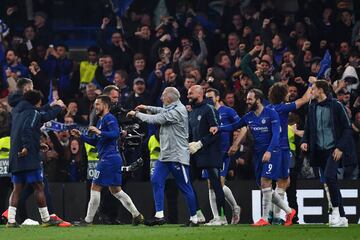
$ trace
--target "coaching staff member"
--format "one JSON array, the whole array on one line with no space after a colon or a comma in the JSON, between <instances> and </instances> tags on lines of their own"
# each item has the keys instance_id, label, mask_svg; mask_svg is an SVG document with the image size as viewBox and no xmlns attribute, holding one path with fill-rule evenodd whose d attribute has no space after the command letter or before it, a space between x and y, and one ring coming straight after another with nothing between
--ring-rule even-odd
<instances>
[{"instance_id":1,"label":"coaching staff member","mask_svg":"<svg viewBox=\"0 0 360 240\"><path fill-rule=\"evenodd\" d=\"M311 166L320 167L325 182L328 186L333 209L329 224L330 227L347 227L348 223L344 211L340 190L337 179L337 172L340 160L342 160L342 166L347 166L355 164L355 153L354 144L352 138L352 131L351 124L343 105L331 96L330 91L330 86L326 81L320 80L315 82L312 88L312 92L314 100L309 106L308 118L306 122L304 135L302 140L301 149L308 154Z\"/></svg>"},{"instance_id":2,"label":"coaching staff member","mask_svg":"<svg viewBox=\"0 0 360 240\"><path fill-rule=\"evenodd\" d=\"M203 169L207 170L210 183L215 192L218 211L222 218L224 215L225 198L220 179L220 170L222 167L221 142L220 133L213 134L209 132L211 127L219 126L219 116L214 107L206 102L204 98L204 91L200 85L194 85L188 91L188 98L192 108L189 114L190 138L189 136L190 141L189 146L190 152L193 156L197 167Z\"/></svg>"}]
</instances>

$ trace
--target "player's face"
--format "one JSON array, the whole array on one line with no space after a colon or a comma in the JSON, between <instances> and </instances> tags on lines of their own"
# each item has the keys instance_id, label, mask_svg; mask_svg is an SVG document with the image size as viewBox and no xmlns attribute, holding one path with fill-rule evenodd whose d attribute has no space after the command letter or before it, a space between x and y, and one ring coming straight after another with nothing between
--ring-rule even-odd
<instances>
[{"instance_id":1,"label":"player's face","mask_svg":"<svg viewBox=\"0 0 360 240\"><path fill-rule=\"evenodd\" d=\"M312 94L314 99L318 99L320 95L319 88L317 88L314 84L312 87Z\"/></svg>"},{"instance_id":2,"label":"player's face","mask_svg":"<svg viewBox=\"0 0 360 240\"><path fill-rule=\"evenodd\" d=\"M106 107L104 103L99 99L96 99L94 105L95 103L95 111L97 116L102 116L104 112L105 107Z\"/></svg>"},{"instance_id":3,"label":"player's face","mask_svg":"<svg viewBox=\"0 0 360 240\"><path fill-rule=\"evenodd\" d=\"M246 101L248 108L249 111L256 111L258 107L258 102L256 98L255 99L255 94L253 92L249 92L247 96L247 100Z\"/></svg>"},{"instance_id":4,"label":"player's face","mask_svg":"<svg viewBox=\"0 0 360 240\"><path fill-rule=\"evenodd\" d=\"M206 95L206 97L212 100L215 105L217 102L217 97L216 97L214 92L207 92Z\"/></svg>"}]
</instances>

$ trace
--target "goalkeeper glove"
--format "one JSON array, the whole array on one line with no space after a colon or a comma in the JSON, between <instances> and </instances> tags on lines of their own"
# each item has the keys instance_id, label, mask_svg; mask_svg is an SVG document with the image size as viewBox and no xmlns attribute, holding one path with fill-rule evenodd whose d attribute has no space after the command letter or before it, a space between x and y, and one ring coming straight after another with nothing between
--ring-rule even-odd
<instances>
[{"instance_id":1,"label":"goalkeeper glove","mask_svg":"<svg viewBox=\"0 0 360 240\"><path fill-rule=\"evenodd\" d=\"M196 141L198 142L193 142L189 143L189 148L190 154L194 154L203 147L203 143L202 145L201 141Z\"/></svg>"}]
</instances>

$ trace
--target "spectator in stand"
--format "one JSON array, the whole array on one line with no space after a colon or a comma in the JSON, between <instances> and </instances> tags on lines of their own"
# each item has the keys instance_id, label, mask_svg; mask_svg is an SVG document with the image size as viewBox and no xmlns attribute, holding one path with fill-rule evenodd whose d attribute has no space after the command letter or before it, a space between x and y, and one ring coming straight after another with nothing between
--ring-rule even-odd
<instances>
[{"instance_id":1,"label":"spectator in stand","mask_svg":"<svg viewBox=\"0 0 360 240\"><path fill-rule=\"evenodd\" d=\"M101 91L96 88L96 85L92 84L94 83L90 83L86 86L86 90L85 93L83 97L79 99L79 113L84 120L89 121L89 115L93 108L93 104L97 96L101 94Z\"/></svg>"},{"instance_id":2,"label":"spectator in stand","mask_svg":"<svg viewBox=\"0 0 360 240\"><path fill-rule=\"evenodd\" d=\"M50 131L49 133L48 131L49 139L51 142L52 147L52 151L49 153L47 153L49 160L53 161L52 164L52 180L48 179L50 180L48 181L63 182L67 181L68 171L67 173L67 168L66 164L71 161L70 160L70 135L68 131L64 131L56 133L52 131Z\"/></svg>"},{"instance_id":3,"label":"spectator in stand","mask_svg":"<svg viewBox=\"0 0 360 240\"><path fill-rule=\"evenodd\" d=\"M102 21L99 39L99 44L104 54L110 55L114 61L114 70L123 69L129 72L131 66L128 59L132 58L132 54L127 42L126 41L120 31L116 31L111 34L111 39L109 44L107 41L106 28L110 22L110 18L106 17ZM117 30L121 30L121 25L119 21L117 21Z\"/></svg>"},{"instance_id":4,"label":"spectator in stand","mask_svg":"<svg viewBox=\"0 0 360 240\"><path fill-rule=\"evenodd\" d=\"M137 106L141 104L146 105L154 105L155 100L156 100L159 95L161 87L161 82L159 81L157 82L157 86L150 90L146 89L145 81L141 78L135 78L133 84L133 91L129 97L127 103L125 104L125 108L128 109L133 109Z\"/></svg>"},{"instance_id":5,"label":"spectator in stand","mask_svg":"<svg viewBox=\"0 0 360 240\"><path fill-rule=\"evenodd\" d=\"M284 39L283 37L278 34L277 34L273 36L272 41L272 46L273 56L274 62L276 66L277 67L281 66L281 62L283 54L288 50L283 39Z\"/></svg>"},{"instance_id":6,"label":"spectator in stand","mask_svg":"<svg viewBox=\"0 0 360 240\"><path fill-rule=\"evenodd\" d=\"M227 52L226 50L227 55L230 59L232 67L233 65L234 67L235 61L238 57L240 57L239 47L240 41L239 36L234 32L230 33L229 34L227 40Z\"/></svg>"},{"instance_id":7,"label":"spectator in stand","mask_svg":"<svg viewBox=\"0 0 360 240\"><path fill-rule=\"evenodd\" d=\"M180 72L183 72L184 67L188 65L190 65L194 67L200 68L202 67L207 56L208 50L207 52L207 47L204 41L204 34L201 30L198 35L198 39L200 47L200 51L199 55L195 55L192 48L193 48L192 42L187 38L182 38L181 40L181 44L182 52L178 62L179 66Z\"/></svg>"},{"instance_id":8,"label":"spectator in stand","mask_svg":"<svg viewBox=\"0 0 360 240\"><path fill-rule=\"evenodd\" d=\"M129 80L128 84L131 85L133 84L134 80L139 78L144 80L145 83L148 78L149 74L148 74L146 58L145 57L142 53L136 53L133 58L133 67L135 71L132 71L129 75Z\"/></svg>"},{"instance_id":9,"label":"spectator in stand","mask_svg":"<svg viewBox=\"0 0 360 240\"><path fill-rule=\"evenodd\" d=\"M311 45L311 42L307 41L306 40L303 44L301 51L298 54L296 59L295 68L295 72L297 75L302 77L302 79L308 79L308 78L310 75L312 55L312 53L310 49Z\"/></svg>"},{"instance_id":10,"label":"spectator in stand","mask_svg":"<svg viewBox=\"0 0 360 240\"><path fill-rule=\"evenodd\" d=\"M65 115L65 116L69 116L73 118L74 122L75 123L79 125L85 126L89 124L88 120L83 117L78 110L78 105L77 101L73 100L69 100L68 103L67 107L67 111Z\"/></svg>"},{"instance_id":11,"label":"spectator in stand","mask_svg":"<svg viewBox=\"0 0 360 240\"><path fill-rule=\"evenodd\" d=\"M46 44L51 44L51 42L53 38L51 34L50 28L48 22L48 16L46 13L39 11L34 14L34 24L36 31L37 40L38 40L45 43Z\"/></svg>"},{"instance_id":12,"label":"spectator in stand","mask_svg":"<svg viewBox=\"0 0 360 240\"><path fill-rule=\"evenodd\" d=\"M141 53L145 56L143 57L147 60L150 60L151 52L151 46L154 44L155 40L151 34L151 29L149 25L144 24L139 27L137 32L135 32L133 37L130 38L131 46L134 52L137 53Z\"/></svg>"},{"instance_id":13,"label":"spectator in stand","mask_svg":"<svg viewBox=\"0 0 360 240\"><path fill-rule=\"evenodd\" d=\"M7 78L12 78L16 80L17 78L22 77L29 77L29 73L27 68L22 64L21 65L21 60L18 55L16 51L13 49L8 49L5 54L6 58L6 62L3 67L6 73Z\"/></svg>"},{"instance_id":14,"label":"spectator in stand","mask_svg":"<svg viewBox=\"0 0 360 240\"><path fill-rule=\"evenodd\" d=\"M187 96L188 91L192 86L196 85L196 81L195 77L191 76L187 77L186 76L184 83L182 87L178 87L180 88L179 93L180 91L180 101L186 106L190 104L188 104L189 102Z\"/></svg>"},{"instance_id":15,"label":"spectator in stand","mask_svg":"<svg viewBox=\"0 0 360 240\"><path fill-rule=\"evenodd\" d=\"M49 61L49 63L52 67L52 69L49 76L51 81L53 81L52 84L57 87L58 92L60 97L66 101L74 97L78 92L79 86L79 82L75 82L71 77L73 70L74 65L72 60L68 58L68 50L69 50L67 46L63 44L58 44L55 49L51 44L49 47L47 54L48 55L44 57Z\"/></svg>"},{"instance_id":16,"label":"spectator in stand","mask_svg":"<svg viewBox=\"0 0 360 240\"><path fill-rule=\"evenodd\" d=\"M0 138L7 136L10 136L11 122L10 106L5 102L4 103L0 102Z\"/></svg>"},{"instance_id":17,"label":"spectator in stand","mask_svg":"<svg viewBox=\"0 0 360 240\"><path fill-rule=\"evenodd\" d=\"M80 83L80 90L85 90L87 85L88 84L93 81L97 67L98 67L98 60L99 48L95 46L92 46L87 49L87 60L82 60L74 73L74 81Z\"/></svg>"},{"instance_id":18,"label":"spectator in stand","mask_svg":"<svg viewBox=\"0 0 360 240\"><path fill-rule=\"evenodd\" d=\"M351 40L352 32L353 26L354 28L353 21L353 17L351 11L347 9L345 9L340 12L340 20L335 27L335 33L336 33L335 37L336 43L339 43L345 41L349 41Z\"/></svg>"},{"instance_id":19,"label":"spectator in stand","mask_svg":"<svg viewBox=\"0 0 360 240\"><path fill-rule=\"evenodd\" d=\"M231 85L232 84L232 80L231 78L233 74L237 71L240 66L240 57L236 57L235 62L235 66L232 66L232 64L230 58L225 51L220 51L215 57L215 65L212 69L210 74L208 71L208 81L212 86L220 91L225 92L223 91L227 88L225 86ZM213 79L211 82L209 79L209 74Z\"/></svg>"},{"instance_id":20,"label":"spectator in stand","mask_svg":"<svg viewBox=\"0 0 360 240\"><path fill-rule=\"evenodd\" d=\"M34 87L34 89L40 90L44 97L44 100L47 102L50 89L50 83L49 79L44 71L40 68L39 64L35 61L32 61L29 66L30 76L33 81Z\"/></svg>"},{"instance_id":21,"label":"spectator in stand","mask_svg":"<svg viewBox=\"0 0 360 240\"><path fill-rule=\"evenodd\" d=\"M119 89L120 97L119 102L121 106L124 106L126 103L131 93L131 90L129 86L127 85L128 81L128 75L126 71L122 70L118 70L115 72L114 79L114 83Z\"/></svg>"},{"instance_id":22,"label":"spectator in stand","mask_svg":"<svg viewBox=\"0 0 360 240\"><path fill-rule=\"evenodd\" d=\"M93 79L93 83L98 87L102 89L109 85L113 84L114 80L114 76L115 72L113 66L113 59L110 55L106 55L99 59L99 65L96 70L95 73L95 78Z\"/></svg>"},{"instance_id":23,"label":"spectator in stand","mask_svg":"<svg viewBox=\"0 0 360 240\"><path fill-rule=\"evenodd\" d=\"M70 140L69 148L70 146L70 155L69 162L67 162L67 167L68 179L66 179L70 182L82 182L86 181L87 177L87 159L86 154L84 150L85 149L83 144L81 143L80 139L74 138Z\"/></svg>"}]
</instances>

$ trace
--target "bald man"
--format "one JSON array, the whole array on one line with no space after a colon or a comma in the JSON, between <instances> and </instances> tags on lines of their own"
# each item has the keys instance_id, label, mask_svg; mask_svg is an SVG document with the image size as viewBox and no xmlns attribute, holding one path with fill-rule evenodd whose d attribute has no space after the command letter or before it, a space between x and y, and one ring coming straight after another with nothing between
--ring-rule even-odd
<instances>
[{"instance_id":1,"label":"bald man","mask_svg":"<svg viewBox=\"0 0 360 240\"><path fill-rule=\"evenodd\" d=\"M212 225L226 225L227 223L224 212L225 199L223 190L220 179L220 170L222 167L221 144L221 140L219 132L213 135L209 131L211 127L218 127L220 124L219 116L214 106L207 103L204 99L204 90L200 85L196 85L189 88L188 95L189 102L192 106L192 110L189 114L190 137L189 138L190 141L189 146L190 152L193 156L197 167L207 171L210 184L215 193L217 207L220 214L219 219L216 219Z\"/></svg>"},{"instance_id":2,"label":"bald man","mask_svg":"<svg viewBox=\"0 0 360 240\"><path fill-rule=\"evenodd\" d=\"M172 174L179 188L185 196L189 208L190 218L189 222L183 226L194 227L199 226L196 211L196 198L190 181L189 172L189 164L190 160L188 139L189 135L188 122L188 114L186 108L180 101L180 93L175 87L166 87L163 92L161 97L164 107L156 107L141 105L137 106L135 111L130 111L127 115L138 118L143 121L148 123L161 125L159 134L160 142L160 154L159 161L156 162L153 175L151 179L155 203L156 213L154 218L146 221L145 224L151 226L165 224L164 211L164 194L165 182L170 172ZM141 110L146 111L153 114L147 114L139 112Z\"/></svg>"}]
</instances>

